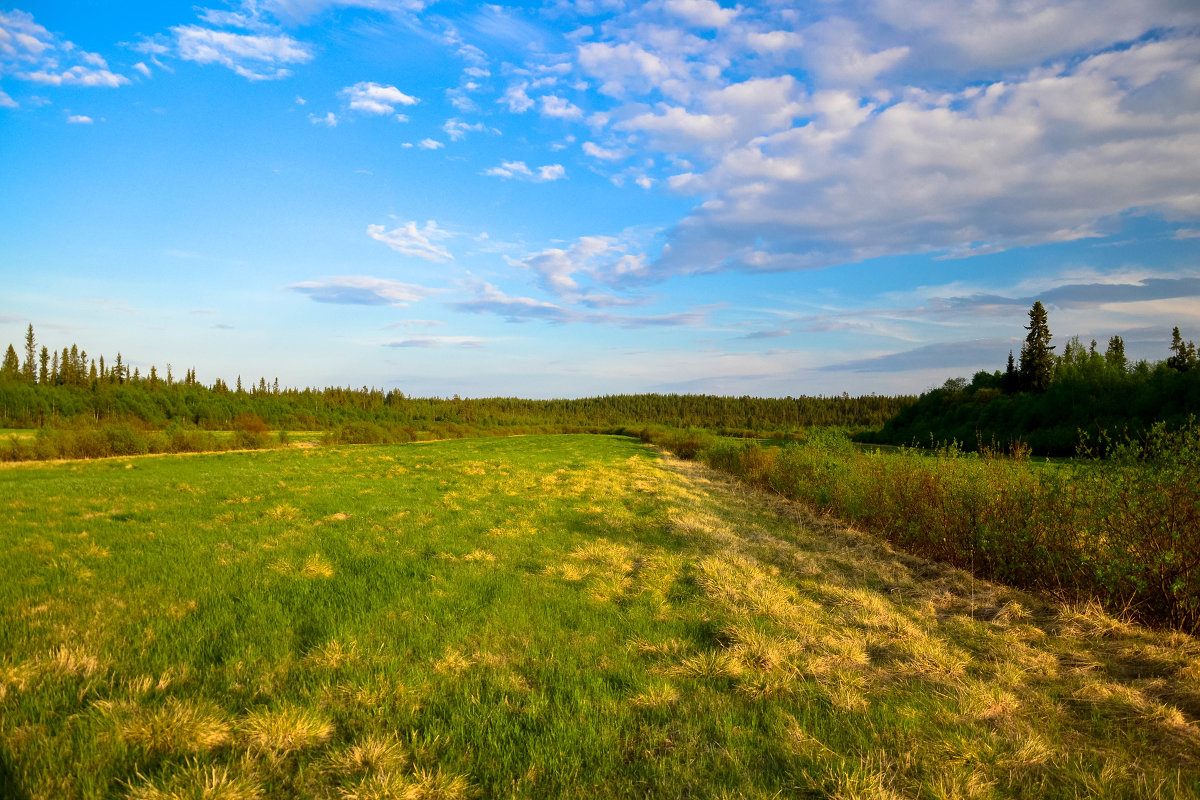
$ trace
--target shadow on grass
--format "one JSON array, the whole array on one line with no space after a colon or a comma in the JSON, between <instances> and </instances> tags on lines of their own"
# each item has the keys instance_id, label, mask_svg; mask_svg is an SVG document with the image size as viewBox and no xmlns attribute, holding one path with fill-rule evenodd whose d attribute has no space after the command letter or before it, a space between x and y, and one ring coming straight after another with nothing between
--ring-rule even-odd
<instances>
[{"instance_id":1,"label":"shadow on grass","mask_svg":"<svg viewBox=\"0 0 1200 800\"><path fill-rule=\"evenodd\" d=\"M32 797L27 790L23 787L17 773L10 754L7 748L0 746L0 796L12 800L28 800Z\"/></svg>"}]
</instances>

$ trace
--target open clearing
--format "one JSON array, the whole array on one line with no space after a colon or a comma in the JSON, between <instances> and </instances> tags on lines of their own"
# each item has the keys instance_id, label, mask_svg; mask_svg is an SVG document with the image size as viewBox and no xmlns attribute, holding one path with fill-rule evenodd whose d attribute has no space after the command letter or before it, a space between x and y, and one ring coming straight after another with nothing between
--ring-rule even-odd
<instances>
[{"instance_id":1,"label":"open clearing","mask_svg":"<svg viewBox=\"0 0 1200 800\"><path fill-rule=\"evenodd\" d=\"M532 436L412 445L283 450L23 466L0 471L0 541L6 566L0 588L0 795L7 798L506 797L1197 797L1200 791L1200 643L1184 634L1147 631L1090 610L1061 608L914 558L621 437Z\"/></svg>"}]
</instances>

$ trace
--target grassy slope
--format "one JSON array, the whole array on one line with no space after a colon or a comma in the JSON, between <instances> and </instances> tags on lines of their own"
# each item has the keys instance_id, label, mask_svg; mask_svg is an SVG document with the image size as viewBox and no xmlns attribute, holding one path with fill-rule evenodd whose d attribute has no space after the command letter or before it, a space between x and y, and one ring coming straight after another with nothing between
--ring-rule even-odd
<instances>
[{"instance_id":1,"label":"grassy slope","mask_svg":"<svg viewBox=\"0 0 1200 800\"><path fill-rule=\"evenodd\" d=\"M1200 796L1200 643L1184 635L1149 632L1092 612L1057 608L888 549L621 438L556 436L29 465L0 470L0 543L6 567L0 586L0 797L339 797L574 796L749 797Z\"/></svg>"}]
</instances>

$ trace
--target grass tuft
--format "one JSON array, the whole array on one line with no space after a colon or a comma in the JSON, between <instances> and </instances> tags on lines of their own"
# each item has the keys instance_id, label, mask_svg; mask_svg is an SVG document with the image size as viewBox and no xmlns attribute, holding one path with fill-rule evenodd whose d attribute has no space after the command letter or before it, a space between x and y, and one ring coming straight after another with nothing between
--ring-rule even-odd
<instances>
[{"instance_id":1,"label":"grass tuft","mask_svg":"<svg viewBox=\"0 0 1200 800\"><path fill-rule=\"evenodd\" d=\"M128 800L256 800L263 796L261 787L255 782L246 779L231 777L227 768L218 766L204 767L190 762L185 769L157 782L144 779L140 785L130 787Z\"/></svg>"},{"instance_id":2,"label":"grass tuft","mask_svg":"<svg viewBox=\"0 0 1200 800\"><path fill-rule=\"evenodd\" d=\"M265 751L278 755L283 755L323 744L331 737L334 731L333 724L312 710L295 707L291 707L273 711L253 712L240 723L238 731L239 738L254 749Z\"/></svg>"},{"instance_id":3,"label":"grass tuft","mask_svg":"<svg viewBox=\"0 0 1200 800\"><path fill-rule=\"evenodd\" d=\"M170 696L163 705L151 708L130 703L103 701L97 703L98 709L115 724L119 737L128 744L138 747L151 754L196 753L207 751L226 744L230 740L231 726L218 709L207 703L186 702Z\"/></svg>"}]
</instances>

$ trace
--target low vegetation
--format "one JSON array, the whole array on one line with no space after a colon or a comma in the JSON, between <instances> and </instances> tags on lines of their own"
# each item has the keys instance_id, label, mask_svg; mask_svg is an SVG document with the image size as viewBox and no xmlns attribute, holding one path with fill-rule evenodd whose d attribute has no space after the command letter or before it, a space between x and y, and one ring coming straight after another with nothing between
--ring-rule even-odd
<instances>
[{"instance_id":1,"label":"low vegetation","mask_svg":"<svg viewBox=\"0 0 1200 800\"><path fill-rule=\"evenodd\" d=\"M1113 612L1195 633L1200 627L1200 427L1194 419L1177 430L1158 424L1140 438L1097 443L1108 453L1105 460L1086 458L1054 463L1031 461L1027 449L1004 455L990 450L968 453L951 444L932 450L901 449L885 452L856 446L842 432L814 428L805 443L781 448L720 440L702 433L645 431L642 436L686 458L697 458L740 479L881 536L908 551L1014 585L1037 589L1071 602L1096 602Z\"/></svg>"},{"instance_id":2,"label":"low vegetation","mask_svg":"<svg viewBox=\"0 0 1200 800\"><path fill-rule=\"evenodd\" d=\"M692 462L668 459L628 437L534 436L391 446L335 447L13 465L0 471L0 543L7 557L0 586L0 795L9 798L122 798L798 797L1167 798L1200 796L1200 643L1184 632L1144 629L1085 604L1055 604L913 556ZM744 448L735 453L745 472L772 486L767 460L814 458L809 451ZM930 463L993 464L945 456Z\"/></svg>"}]
</instances>

